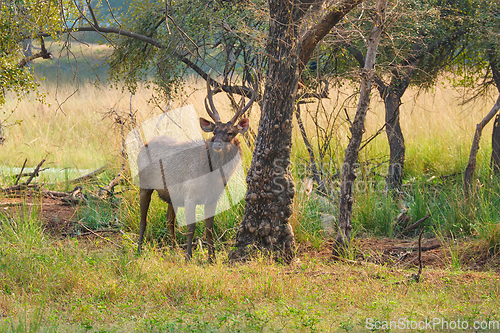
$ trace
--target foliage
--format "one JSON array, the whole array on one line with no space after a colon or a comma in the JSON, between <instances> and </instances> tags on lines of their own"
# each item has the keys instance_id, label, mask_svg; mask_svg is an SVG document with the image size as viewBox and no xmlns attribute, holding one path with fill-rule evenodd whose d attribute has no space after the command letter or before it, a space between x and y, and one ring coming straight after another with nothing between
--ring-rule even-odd
<instances>
[{"instance_id":1,"label":"foliage","mask_svg":"<svg viewBox=\"0 0 500 333\"><path fill-rule=\"evenodd\" d=\"M487 91L486 87L494 82L491 79L491 67L492 63L496 63L497 67L500 59L500 40L499 36L500 26L500 13L499 9L500 3L498 0L481 1L477 4L473 3L469 6L474 7L473 14L469 20L474 28L469 30L458 46L460 52L456 52L457 56L448 68L449 71L456 74L450 82L456 86L465 87L481 93Z\"/></svg>"},{"instance_id":2,"label":"foliage","mask_svg":"<svg viewBox=\"0 0 500 333\"><path fill-rule=\"evenodd\" d=\"M15 92L18 98L31 91L37 91L37 84L30 68L21 64L22 60L31 56L30 39L38 40L40 32L57 39L57 33L76 23L75 20L78 16L78 11L73 1L63 0L48 0L41 3L34 0L7 0L0 3L0 107L5 103L5 94L9 91Z\"/></svg>"},{"instance_id":3,"label":"foliage","mask_svg":"<svg viewBox=\"0 0 500 333\"><path fill-rule=\"evenodd\" d=\"M477 25L478 6L483 1L461 0L444 1L438 0L406 0L402 1L389 1L385 34L381 41L377 56L377 72L379 77L393 79L404 77L405 70L413 68L417 69L411 79L411 85L427 88L432 87L436 80L446 67L451 65L455 58L464 52L464 40ZM366 40L370 27L370 18L374 15L371 1L356 9L335 33L330 35L322 49L318 53L321 75L328 75L341 78L348 76L358 81L357 69L361 67L358 61L363 60L366 47Z\"/></svg>"},{"instance_id":4,"label":"foliage","mask_svg":"<svg viewBox=\"0 0 500 333\"><path fill-rule=\"evenodd\" d=\"M23 94L29 93L31 91L37 91L38 86L32 73L29 68L20 68L16 63L19 57L12 54L4 54L3 51L0 55L0 106L5 104L5 98L6 92L11 91L15 92L18 98Z\"/></svg>"},{"instance_id":5,"label":"foliage","mask_svg":"<svg viewBox=\"0 0 500 333\"><path fill-rule=\"evenodd\" d=\"M156 87L163 97L168 98L179 92L179 87L188 73L186 69L207 68L214 68L221 72L226 80L237 80L231 76L235 74L241 75L257 65L257 54L261 52L266 29L265 16L263 3L246 1L238 3L225 2L181 1L170 7L166 18L164 1L134 1L129 8L127 14L122 16L122 28L152 38L160 44L159 46L149 45L142 41L116 36L110 39L117 46L109 61L111 76L116 83L123 79L130 91L135 91L137 82L146 81Z\"/></svg>"}]
</instances>

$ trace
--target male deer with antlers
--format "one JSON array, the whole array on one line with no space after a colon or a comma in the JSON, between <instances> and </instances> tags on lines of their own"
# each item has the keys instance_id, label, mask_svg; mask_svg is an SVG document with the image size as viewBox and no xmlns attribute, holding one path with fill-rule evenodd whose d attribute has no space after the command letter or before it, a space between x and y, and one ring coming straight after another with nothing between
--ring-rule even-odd
<instances>
[{"instance_id":1,"label":"male deer with antlers","mask_svg":"<svg viewBox=\"0 0 500 333\"><path fill-rule=\"evenodd\" d=\"M140 253L147 222L147 214L149 207L152 193L156 190L160 198L168 204L167 219L172 241L175 247L175 207L185 207L187 230L187 242L186 259L190 260L192 256L192 242L196 226L195 205L205 205L206 236L208 244L209 260L213 261L215 257L213 238L213 224L217 203L225 189L228 180L232 175L240 162L241 147L237 135L246 132L249 126L249 121L246 117L236 123L237 119L251 106L255 98L255 93L251 89L251 99L244 107L243 98L239 109L230 121L223 124L213 102L213 95L221 90L221 86L212 91L210 84L210 72L207 81L207 96L205 100L205 108L214 123L200 117L200 126L203 131L213 133L212 137L205 141L181 142L165 136L155 137L142 147L137 158L140 186L140 229L138 251Z\"/></svg>"}]
</instances>

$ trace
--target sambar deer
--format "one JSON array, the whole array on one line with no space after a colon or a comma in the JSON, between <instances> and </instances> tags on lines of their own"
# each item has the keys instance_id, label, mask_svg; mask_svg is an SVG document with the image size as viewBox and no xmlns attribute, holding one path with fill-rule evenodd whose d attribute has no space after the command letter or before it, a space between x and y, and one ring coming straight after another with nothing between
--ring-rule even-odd
<instances>
[{"instance_id":1,"label":"sambar deer","mask_svg":"<svg viewBox=\"0 0 500 333\"><path fill-rule=\"evenodd\" d=\"M214 122L199 117L201 129L205 132L210 132L214 135L207 140L181 142L165 136L155 137L142 147L137 158L139 172L140 192L140 230L138 248L140 254L147 222L147 215L153 191L157 191L160 198L167 203L167 223L169 227L172 241L175 248L175 216L177 207L185 207L185 213L187 228L187 242L186 259L190 260L192 256L192 242L196 227L196 218L195 213L196 205L205 205L206 234L210 261L215 260L215 254L213 240L213 231L214 217L217 204L230 178L241 160L241 147L237 135L244 133L248 130L249 122L247 118L237 121L254 102L255 94L252 89L250 101L244 106L243 99L237 112L229 122L223 123L214 105L213 95L221 90L220 86L213 92L210 85L210 72L207 81L207 95L205 99L205 109Z\"/></svg>"}]
</instances>

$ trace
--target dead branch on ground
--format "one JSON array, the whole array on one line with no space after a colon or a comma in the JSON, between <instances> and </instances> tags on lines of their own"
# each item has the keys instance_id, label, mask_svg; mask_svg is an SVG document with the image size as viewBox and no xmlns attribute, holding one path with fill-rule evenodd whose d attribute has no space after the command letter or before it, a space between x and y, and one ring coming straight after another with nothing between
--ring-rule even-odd
<instances>
[{"instance_id":1,"label":"dead branch on ground","mask_svg":"<svg viewBox=\"0 0 500 333\"><path fill-rule=\"evenodd\" d=\"M109 242L119 248L123 248L122 246L114 242L108 238L101 236L99 233L104 231L99 231L93 230L88 227L80 221L70 220L66 220L69 222L77 224L88 231L88 234L92 234L108 242ZM112 231L115 232L122 232L119 230L115 230L117 231ZM109 230L105 231L108 232L109 232Z\"/></svg>"},{"instance_id":2,"label":"dead branch on ground","mask_svg":"<svg viewBox=\"0 0 500 333\"><path fill-rule=\"evenodd\" d=\"M417 228L426 220L432 215L429 214L424 217L420 219L414 223L410 225L400 232L399 233L397 236L398 237L403 235L407 232L411 231Z\"/></svg>"},{"instance_id":3,"label":"dead branch on ground","mask_svg":"<svg viewBox=\"0 0 500 333\"><path fill-rule=\"evenodd\" d=\"M24 162L20 172L16 179L15 184L13 185L18 185L18 183L23 174L24 169L28 159L26 158Z\"/></svg>"}]
</instances>

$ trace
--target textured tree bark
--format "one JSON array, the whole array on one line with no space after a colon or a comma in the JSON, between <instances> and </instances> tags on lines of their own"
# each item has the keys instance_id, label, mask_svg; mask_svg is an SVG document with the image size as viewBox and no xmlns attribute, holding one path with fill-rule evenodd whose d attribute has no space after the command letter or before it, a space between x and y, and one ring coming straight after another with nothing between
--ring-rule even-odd
<instances>
[{"instance_id":1,"label":"textured tree bark","mask_svg":"<svg viewBox=\"0 0 500 333\"><path fill-rule=\"evenodd\" d=\"M312 55L317 44L343 16L363 0L344 0L335 7L330 7L316 25L299 35L302 19L315 2L294 0L268 0L270 17L268 39L266 49L269 61L258 133L250 169L247 174L247 187L245 212L236 236L235 248L229 255L230 261L245 260L253 253L260 251L272 255L275 259L289 262L295 257L295 242L292 228L289 222L292 211L294 192L294 183L289 169L292 138L292 121L294 103L300 74Z\"/></svg>"},{"instance_id":2,"label":"textured tree bark","mask_svg":"<svg viewBox=\"0 0 500 333\"><path fill-rule=\"evenodd\" d=\"M491 163L490 167L491 167L494 174L500 174L500 113L495 119L492 134L492 150ZM491 45L490 49L487 50L487 54L488 56L493 79L495 83L497 89L500 94L500 71L499 64L500 66L500 61L497 57L497 54L494 45Z\"/></svg>"},{"instance_id":3,"label":"textured tree bark","mask_svg":"<svg viewBox=\"0 0 500 333\"><path fill-rule=\"evenodd\" d=\"M386 187L390 190L399 189L402 185L405 157L405 143L399 120L400 116L401 95L388 88L388 93L384 96L385 110L386 132L389 144L390 152L389 167L386 182Z\"/></svg>"},{"instance_id":4,"label":"textured tree bark","mask_svg":"<svg viewBox=\"0 0 500 333\"><path fill-rule=\"evenodd\" d=\"M270 59L263 99L263 106L251 166L247 175L247 187L245 213L236 236L236 249L229 254L232 260L244 260L257 249L266 252L266 255L272 253L288 262L293 259L295 250L294 234L289 222L292 211L294 192L294 183L289 169L290 159L292 131L293 103L299 78L299 60L295 51L298 38L298 22L303 14L292 2L269 1L270 23L267 50Z\"/></svg>"},{"instance_id":5,"label":"textured tree bark","mask_svg":"<svg viewBox=\"0 0 500 333\"><path fill-rule=\"evenodd\" d=\"M477 124L471 148L469 159L467 166L465 170L464 179L464 188L467 194L469 193L471 186L472 178L475 170L476 164L476 158L479 147L480 140L483 129L487 124L495 115L500 109L500 94L495 104L488 114L485 116L479 124Z\"/></svg>"},{"instance_id":6,"label":"textured tree bark","mask_svg":"<svg viewBox=\"0 0 500 333\"><path fill-rule=\"evenodd\" d=\"M495 174L500 174L500 114L496 116L493 128L492 135L492 146L491 167L492 169Z\"/></svg>"},{"instance_id":7,"label":"textured tree bark","mask_svg":"<svg viewBox=\"0 0 500 333\"><path fill-rule=\"evenodd\" d=\"M339 215L339 228L332 252L333 255L342 255L342 253L350 244L352 225L351 220L353 200L353 186L356 178L355 169L358 157L363 134L365 130L364 124L370 101L370 95L377 49L380 41L384 25L387 0L379 0L377 4L377 16L372 28L369 39L365 63L362 73L361 88L357 111L351 129L351 138L345 151L344 164L342 170L342 180L340 192Z\"/></svg>"}]
</instances>

